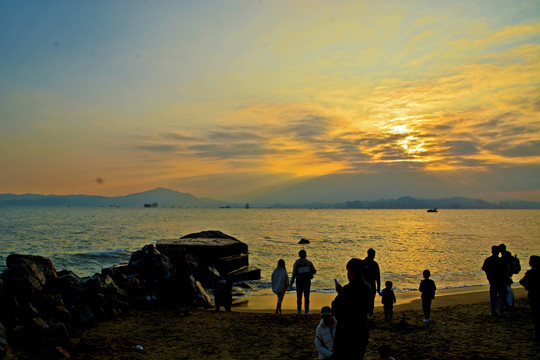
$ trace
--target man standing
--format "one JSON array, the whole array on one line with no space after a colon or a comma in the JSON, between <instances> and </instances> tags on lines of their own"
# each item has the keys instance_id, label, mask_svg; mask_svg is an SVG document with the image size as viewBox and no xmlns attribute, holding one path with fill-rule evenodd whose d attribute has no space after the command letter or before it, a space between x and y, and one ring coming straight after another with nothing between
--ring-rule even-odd
<instances>
[{"instance_id":1,"label":"man standing","mask_svg":"<svg viewBox=\"0 0 540 360\"><path fill-rule=\"evenodd\" d=\"M504 310L506 293L507 277L504 261L499 256L499 246L492 246L492 256L486 258L483 264L482 269L486 274L490 287L490 308L492 316L497 316L497 306L499 309L499 314L503 316Z\"/></svg>"},{"instance_id":2,"label":"man standing","mask_svg":"<svg viewBox=\"0 0 540 360\"><path fill-rule=\"evenodd\" d=\"M334 359L363 359L366 350L369 334L367 323L367 316L369 309L373 307L373 298L371 288L364 278L362 274L364 267L363 260L354 258L348 262L346 266L349 283L343 287L339 284L336 284L336 290L338 294L332 303L332 307L333 313L337 321L336 330L336 335L334 341Z\"/></svg>"},{"instance_id":3,"label":"man standing","mask_svg":"<svg viewBox=\"0 0 540 360\"><path fill-rule=\"evenodd\" d=\"M310 316L309 307L309 303L311 280L316 272L315 268L311 261L307 260L307 254L305 250L299 250L299 259L294 263L293 267L293 271L291 281L291 288L296 278L297 302L297 315L301 315L302 303L302 295L304 296L304 300L305 314Z\"/></svg>"},{"instance_id":4,"label":"man standing","mask_svg":"<svg viewBox=\"0 0 540 360\"><path fill-rule=\"evenodd\" d=\"M366 281L370 286L372 290L372 296L374 301L376 295L378 293L380 293L380 269L378 263L374 260L376 251L371 248L367 252L367 256L364 260L364 277ZM373 300L370 310L369 311L368 319L371 320L373 319L374 304Z\"/></svg>"}]
</instances>

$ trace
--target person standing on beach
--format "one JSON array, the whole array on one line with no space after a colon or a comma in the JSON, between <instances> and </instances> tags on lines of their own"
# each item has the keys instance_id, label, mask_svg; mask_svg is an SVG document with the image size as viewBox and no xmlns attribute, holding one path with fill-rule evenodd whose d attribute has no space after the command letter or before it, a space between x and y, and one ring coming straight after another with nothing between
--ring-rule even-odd
<instances>
[{"instance_id":1,"label":"person standing on beach","mask_svg":"<svg viewBox=\"0 0 540 360\"><path fill-rule=\"evenodd\" d=\"M277 295L277 304L275 314L282 314L282 303L286 292L290 284L287 271L285 266L285 262L283 259L279 259L277 265L272 274L271 278L272 288L273 292Z\"/></svg>"},{"instance_id":2,"label":"person standing on beach","mask_svg":"<svg viewBox=\"0 0 540 360\"><path fill-rule=\"evenodd\" d=\"M419 291L421 292L422 306L424 314L424 323L430 323L431 303L435 296L436 286L434 281L430 279L431 274L429 270L424 270L423 273L424 280L422 280L419 287Z\"/></svg>"},{"instance_id":3,"label":"person standing on beach","mask_svg":"<svg viewBox=\"0 0 540 360\"><path fill-rule=\"evenodd\" d=\"M505 244L498 245L501 257L502 261L503 260L506 272L506 283L507 281L505 304L509 310L513 309L514 301L514 295L511 286L513 283L512 275L520 273L521 268L519 260L516 256L512 256L511 252L508 251Z\"/></svg>"},{"instance_id":4,"label":"person standing on beach","mask_svg":"<svg viewBox=\"0 0 540 360\"><path fill-rule=\"evenodd\" d=\"M315 344L317 349L319 353L319 359L333 359L333 346L337 322L333 315L331 308L328 306L324 306L321 310L321 321L316 329Z\"/></svg>"},{"instance_id":5,"label":"person standing on beach","mask_svg":"<svg viewBox=\"0 0 540 360\"><path fill-rule=\"evenodd\" d=\"M364 260L364 275L365 279L371 287L372 290L373 304L376 294L380 293L381 282L380 279L380 269L378 263L374 260L376 251L371 248L367 252L367 256ZM371 320L373 319L374 304L369 311L368 319Z\"/></svg>"},{"instance_id":6,"label":"person standing on beach","mask_svg":"<svg viewBox=\"0 0 540 360\"><path fill-rule=\"evenodd\" d=\"M364 265L361 259L353 258L348 262L346 266L349 283L343 286L336 282L336 290L338 294L332 303L332 310L337 320L336 333L334 341L334 359L363 359L366 349L369 336L369 332L367 324L367 316L369 311L373 305L373 300L371 287L365 280L363 275Z\"/></svg>"},{"instance_id":7,"label":"person standing on beach","mask_svg":"<svg viewBox=\"0 0 540 360\"><path fill-rule=\"evenodd\" d=\"M386 288L381 291L382 303L383 304L385 320L389 321L393 320L393 304L396 303L396 298L393 290L392 289L393 284L392 281L386 281L385 283L385 287Z\"/></svg>"},{"instance_id":8,"label":"person standing on beach","mask_svg":"<svg viewBox=\"0 0 540 360\"><path fill-rule=\"evenodd\" d=\"M498 246L492 246L492 254L490 257L486 258L483 264L482 269L486 274L490 287L490 308L492 316L497 316L497 308L498 306L500 315L503 315L504 311L506 293L507 279L506 271L503 259L498 256L500 251Z\"/></svg>"},{"instance_id":9,"label":"person standing on beach","mask_svg":"<svg viewBox=\"0 0 540 360\"><path fill-rule=\"evenodd\" d=\"M528 291L528 298L530 306L532 311L532 315L534 327L534 337L537 342L540 342L540 256L534 255L530 257L529 262L531 269L526 272L524 277L519 281L522 286Z\"/></svg>"},{"instance_id":10,"label":"person standing on beach","mask_svg":"<svg viewBox=\"0 0 540 360\"><path fill-rule=\"evenodd\" d=\"M304 296L304 301L305 315L310 315L309 309L310 299L310 292L311 280L316 273L316 269L311 261L307 260L307 254L305 250L299 250L299 259L294 262L291 283L291 288L296 279L297 303L297 315L301 315L302 303L302 296Z\"/></svg>"}]
</instances>

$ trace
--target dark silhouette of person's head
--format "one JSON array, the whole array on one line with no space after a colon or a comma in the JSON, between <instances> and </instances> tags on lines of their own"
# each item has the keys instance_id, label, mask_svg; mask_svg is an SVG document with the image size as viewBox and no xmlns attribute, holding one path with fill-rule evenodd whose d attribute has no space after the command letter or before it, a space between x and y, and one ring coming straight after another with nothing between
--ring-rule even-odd
<instances>
[{"instance_id":1,"label":"dark silhouette of person's head","mask_svg":"<svg viewBox=\"0 0 540 360\"><path fill-rule=\"evenodd\" d=\"M496 256L498 256L500 252L500 250L499 246L492 246L492 254Z\"/></svg>"},{"instance_id":2,"label":"dark silhouette of person's head","mask_svg":"<svg viewBox=\"0 0 540 360\"><path fill-rule=\"evenodd\" d=\"M279 267L285 268L285 261L283 259L279 259L277 265Z\"/></svg>"},{"instance_id":3,"label":"dark silhouette of person's head","mask_svg":"<svg viewBox=\"0 0 540 360\"><path fill-rule=\"evenodd\" d=\"M503 244L498 245L498 246L500 253L504 253L506 250L506 245L502 243Z\"/></svg>"},{"instance_id":4,"label":"dark silhouette of person's head","mask_svg":"<svg viewBox=\"0 0 540 360\"><path fill-rule=\"evenodd\" d=\"M430 271L428 270L424 270L423 272L423 276L425 279L429 279L431 275Z\"/></svg>"},{"instance_id":5,"label":"dark silhouette of person's head","mask_svg":"<svg viewBox=\"0 0 540 360\"><path fill-rule=\"evenodd\" d=\"M370 248L367 252L367 257L370 259L374 259L376 253L374 249Z\"/></svg>"},{"instance_id":6,"label":"dark silhouette of person's head","mask_svg":"<svg viewBox=\"0 0 540 360\"><path fill-rule=\"evenodd\" d=\"M355 278L357 278L361 276L363 272L363 261L357 258L353 258L347 263L346 268L348 272L348 276L349 280Z\"/></svg>"},{"instance_id":7,"label":"dark silhouette of person's head","mask_svg":"<svg viewBox=\"0 0 540 360\"><path fill-rule=\"evenodd\" d=\"M386 288L391 289L393 285L392 281L386 281L385 284Z\"/></svg>"},{"instance_id":8,"label":"dark silhouette of person's head","mask_svg":"<svg viewBox=\"0 0 540 360\"><path fill-rule=\"evenodd\" d=\"M300 250L298 254L300 258L306 258L307 256L307 254L305 250Z\"/></svg>"},{"instance_id":9,"label":"dark silhouette of person's head","mask_svg":"<svg viewBox=\"0 0 540 360\"><path fill-rule=\"evenodd\" d=\"M529 265L534 269L538 268L540 265L540 256L535 255L531 255L529 261Z\"/></svg>"}]
</instances>

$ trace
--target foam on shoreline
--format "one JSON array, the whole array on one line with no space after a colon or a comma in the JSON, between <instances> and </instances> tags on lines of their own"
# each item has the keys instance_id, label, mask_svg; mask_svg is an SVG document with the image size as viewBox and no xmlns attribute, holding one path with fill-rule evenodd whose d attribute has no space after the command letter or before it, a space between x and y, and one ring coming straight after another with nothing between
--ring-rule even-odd
<instances>
[{"instance_id":1,"label":"foam on shoreline","mask_svg":"<svg viewBox=\"0 0 540 360\"><path fill-rule=\"evenodd\" d=\"M464 305L485 302L489 302L489 286L479 286L475 287L467 287L438 290L432 305L434 308L458 305ZM277 298L276 295L266 295L252 295L242 299L238 299L233 306L233 311L250 312L275 312ZM417 290L412 292L396 293L397 301L395 305L395 310L407 310L417 308L421 308L420 299L420 294ZM336 295L335 293L328 293L312 292L310 295L310 312L315 313L320 312L321 306L330 305ZM296 313L296 292L290 290L285 297L282 306L283 313ZM526 291L519 284L515 284L512 288L516 298L526 297ZM375 308L382 311L381 299L378 295L375 299Z\"/></svg>"}]
</instances>

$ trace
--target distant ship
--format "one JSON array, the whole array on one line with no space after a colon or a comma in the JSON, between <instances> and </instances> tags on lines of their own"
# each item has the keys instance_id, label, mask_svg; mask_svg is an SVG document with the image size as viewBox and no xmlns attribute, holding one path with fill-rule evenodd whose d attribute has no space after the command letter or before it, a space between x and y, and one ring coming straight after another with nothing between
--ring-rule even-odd
<instances>
[{"instance_id":1,"label":"distant ship","mask_svg":"<svg viewBox=\"0 0 540 360\"><path fill-rule=\"evenodd\" d=\"M428 209L427 212L438 212L438 209L436 208L432 208L434 209Z\"/></svg>"},{"instance_id":2,"label":"distant ship","mask_svg":"<svg viewBox=\"0 0 540 360\"><path fill-rule=\"evenodd\" d=\"M147 208L157 208L158 206L158 204L157 203L154 203L150 204L144 204L144 207Z\"/></svg>"}]
</instances>

